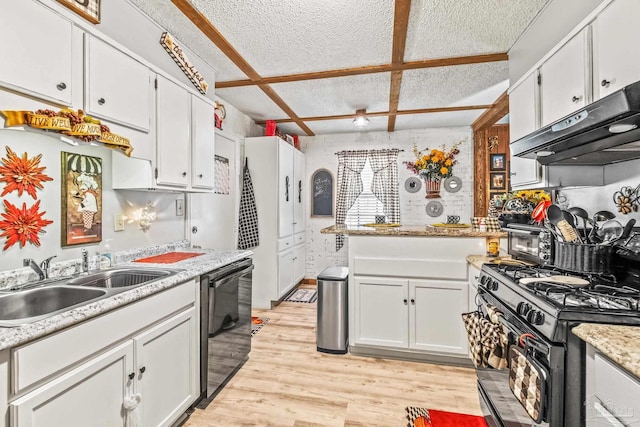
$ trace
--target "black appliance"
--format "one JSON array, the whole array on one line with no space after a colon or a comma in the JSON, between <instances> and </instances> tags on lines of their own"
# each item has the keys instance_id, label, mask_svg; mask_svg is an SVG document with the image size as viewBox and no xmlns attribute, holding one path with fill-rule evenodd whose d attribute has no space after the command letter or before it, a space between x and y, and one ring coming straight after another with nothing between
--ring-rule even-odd
<instances>
[{"instance_id":1,"label":"black appliance","mask_svg":"<svg viewBox=\"0 0 640 427\"><path fill-rule=\"evenodd\" d=\"M548 229L543 227L532 225L515 223L511 223L502 229L508 233L508 253L517 259L522 260L538 265L552 265L554 260L555 240L553 233Z\"/></svg>"},{"instance_id":2,"label":"black appliance","mask_svg":"<svg viewBox=\"0 0 640 427\"><path fill-rule=\"evenodd\" d=\"M251 349L251 329L252 271L254 267L251 259L246 258L201 276L200 289L200 366L201 400L196 407L202 408L206 407L214 395L228 379L246 360Z\"/></svg>"},{"instance_id":3,"label":"black appliance","mask_svg":"<svg viewBox=\"0 0 640 427\"><path fill-rule=\"evenodd\" d=\"M543 278L553 275L577 275L549 266L536 266L493 264L483 264L480 274L477 299L482 310L486 311L488 304L502 311L501 321L507 330L510 344L514 343L525 334L531 334L534 358L548 370L543 421L536 425L513 395L509 387L509 370L477 369L480 400L488 425L494 427L539 426L561 427L566 426L578 427L585 425L585 368L586 344L570 332L572 328L581 323L602 323L640 326L640 259L620 259L621 253L616 253L617 264L625 274L617 275L579 275L590 283L586 286L580 287L543 281L521 285L520 279L535 277Z\"/></svg>"},{"instance_id":4,"label":"black appliance","mask_svg":"<svg viewBox=\"0 0 640 427\"><path fill-rule=\"evenodd\" d=\"M640 81L629 85L577 111L512 143L510 147L512 155L537 159L543 165L553 164L580 165L603 165L640 158L640 106Z\"/></svg>"}]
</instances>

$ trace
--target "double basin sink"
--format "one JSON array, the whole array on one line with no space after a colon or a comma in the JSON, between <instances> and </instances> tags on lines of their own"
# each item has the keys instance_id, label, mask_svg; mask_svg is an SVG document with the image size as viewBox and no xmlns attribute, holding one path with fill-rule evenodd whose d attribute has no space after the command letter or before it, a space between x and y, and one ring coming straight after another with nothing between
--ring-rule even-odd
<instances>
[{"instance_id":1,"label":"double basin sink","mask_svg":"<svg viewBox=\"0 0 640 427\"><path fill-rule=\"evenodd\" d=\"M21 289L0 294L0 327L13 327L37 321L104 298L177 274L179 270L148 268L129 268L125 267L99 271L70 278L55 278L27 285Z\"/></svg>"}]
</instances>

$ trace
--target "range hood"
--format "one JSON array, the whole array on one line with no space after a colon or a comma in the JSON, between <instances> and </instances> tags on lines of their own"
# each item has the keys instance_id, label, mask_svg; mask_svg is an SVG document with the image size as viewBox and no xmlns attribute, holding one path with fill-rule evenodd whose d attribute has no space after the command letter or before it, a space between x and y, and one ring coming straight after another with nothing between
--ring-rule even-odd
<instances>
[{"instance_id":1,"label":"range hood","mask_svg":"<svg viewBox=\"0 0 640 427\"><path fill-rule=\"evenodd\" d=\"M629 85L575 112L512 143L510 147L512 155L536 159L543 165L605 165L640 158L640 81Z\"/></svg>"}]
</instances>

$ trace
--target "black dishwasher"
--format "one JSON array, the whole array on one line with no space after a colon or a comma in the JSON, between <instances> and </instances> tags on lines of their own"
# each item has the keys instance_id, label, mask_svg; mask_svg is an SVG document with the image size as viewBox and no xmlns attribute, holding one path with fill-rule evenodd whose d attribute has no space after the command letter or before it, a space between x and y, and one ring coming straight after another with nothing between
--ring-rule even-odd
<instances>
[{"instance_id":1,"label":"black dishwasher","mask_svg":"<svg viewBox=\"0 0 640 427\"><path fill-rule=\"evenodd\" d=\"M254 267L250 258L246 258L201 276L200 289L201 316L200 323L200 373L201 391L199 407L206 407L214 394L247 358L251 348L251 329L252 271Z\"/></svg>"}]
</instances>

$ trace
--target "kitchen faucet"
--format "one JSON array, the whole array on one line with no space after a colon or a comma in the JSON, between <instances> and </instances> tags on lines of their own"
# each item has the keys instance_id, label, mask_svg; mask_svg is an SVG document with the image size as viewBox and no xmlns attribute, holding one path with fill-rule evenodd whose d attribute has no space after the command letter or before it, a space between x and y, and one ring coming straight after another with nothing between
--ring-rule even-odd
<instances>
[{"instance_id":1,"label":"kitchen faucet","mask_svg":"<svg viewBox=\"0 0 640 427\"><path fill-rule=\"evenodd\" d=\"M50 263L51 259L55 258L57 255L52 255L54 256L49 257L42 261L39 266L32 258L23 259L23 266L27 266L32 268L38 275L40 280L46 280L49 276L49 271Z\"/></svg>"}]
</instances>

